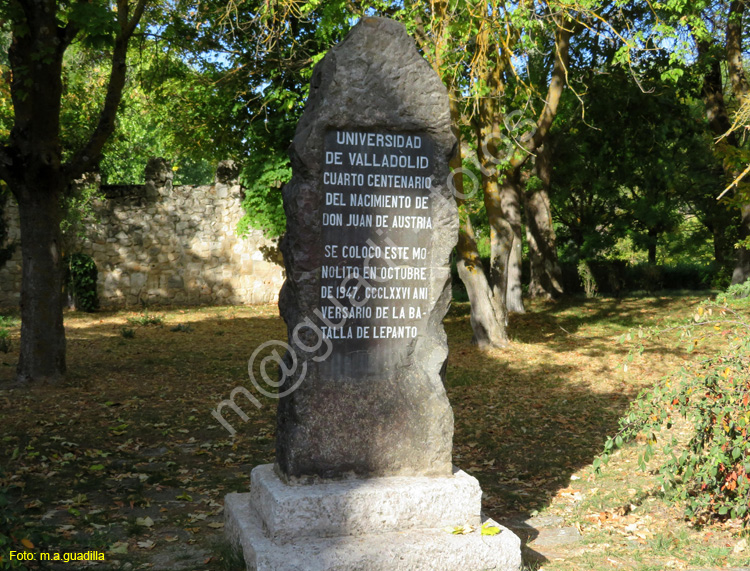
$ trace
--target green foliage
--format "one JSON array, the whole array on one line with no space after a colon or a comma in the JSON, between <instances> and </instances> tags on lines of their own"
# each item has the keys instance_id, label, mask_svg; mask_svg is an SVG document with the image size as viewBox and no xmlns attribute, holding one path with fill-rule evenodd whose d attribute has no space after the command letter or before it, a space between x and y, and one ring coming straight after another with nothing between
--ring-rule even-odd
<instances>
[{"instance_id":1,"label":"green foliage","mask_svg":"<svg viewBox=\"0 0 750 571\"><path fill-rule=\"evenodd\" d=\"M586 93L578 99L569 91L563 97L559 119L552 131L553 166L551 201L558 239L565 247L561 257L576 260L581 258L618 257L634 263L642 252L649 252L651 262L674 263L695 254L731 258L738 217L715 199L723 187L721 164L714 155L712 138L702 119L703 107L698 97L700 82L694 73L675 84L663 82L659 74L670 65L663 57L655 57L639 68L627 71L616 68L607 73L596 73L590 68L581 71L586 82ZM713 240L719 241L715 252L705 246ZM682 237L665 243L666 235ZM667 257L655 259L658 251L666 252ZM636 73L640 83L631 80ZM627 244L626 251L620 251L623 244Z\"/></svg>"},{"instance_id":2,"label":"green foliage","mask_svg":"<svg viewBox=\"0 0 750 571\"><path fill-rule=\"evenodd\" d=\"M129 317L128 316L127 320L131 325L148 326L162 326L164 321L164 317L162 316L150 314L147 309L141 314L137 316Z\"/></svg>"},{"instance_id":3,"label":"green foliage","mask_svg":"<svg viewBox=\"0 0 750 571\"><path fill-rule=\"evenodd\" d=\"M0 351L7 353L10 351L11 346L10 333L8 329L6 329L0 325Z\"/></svg>"},{"instance_id":4,"label":"green foliage","mask_svg":"<svg viewBox=\"0 0 750 571\"><path fill-rule=\"evenodd\" d=\"M240 175L240 182L246 188L243 205L246 215L241 219L237 230L239 235L247 235L252 228L261 229L269 237L277 237L284 233L286 228L286 221L283 207L281 187L291 179L291 166L288 158L284 155L275 155L262 160L252 160Z\"/></svg>"},{"instance_id":5,"label":"green foliage","mask_svg":"<svg viewBox=\"0 0 750 571\"><path fill-rule=\"evenodd\" d=\"M137 63L134 76L130 78L125 88L115 131L105 147L101 168L103 182L109 184L140 184L144 182L144 167L150 157L165 157L175 170L173 184L210 184L213 180L214 166L219 160L236 157L242 147L239 131L231 126L238 121L232 114L236 94L227 90L217 74L209 69L200 70L190 65L181 49L185 43L176 41L171 45L161 42L134 47L132 57Z\"/></svg>"},{"instance_id":6,"label":"green foliage","mask_svg":"<svg viewBox=\"0 0 750 571\"><path fill-rule=\"evenodd\" d=\"M97 287L98 271L94 260L90 256L80 253L75 253L70 256L68 263L68 277L67 284L77 310L88 312L96 311L99 307L99 301L97 291Z\"/></svg>"},{"instance_id":7,"label":"green foliage","mask_svg":"<svg viewBox=\"0 0 750 571\"><path fill-rule=\"evenodd\" d=\"M64 217L60 225L64 240L69 243L85 237L86 227L86 221L95 220L95 211L93 207L94 200L103 197L96 177L86 175L82 180L76 181L71 185L63 199Z\"/></svg>"},{"instance_id":8,"label":"green foliage","mask_svg":"<svg viewBox=\"0 0 750 571\"><path fill-rule=\"evenodd\" d=\"M578 274L584 289L587 298L591 298L596 297L598 289L597 280L596 280L588 261L584 260L580 260L577 267Z\"/></svg>"},{"instance_id":9,"label":"green foliage","mask_svg":"<svg viewBox=\"0 0 750 571\"><path fill-rule=\"evenodd\" d=\"M131 339L135 337L135 330L132 328L122 327L120 331L120 335L124 338L127 339Z\"/></svg>"},{"instance_id":10,"label":"green foliage","mask_svg":"<svg viewBox=\"0 0 750 571\"><path fill-rule=\"evenodd\" d=\"M692 352L701 345L712 354L688 362L681 368L656 383L654 387L641 393L621 422L619 432L607 440L603 456L594 463L598 469L618 447L642 434L646 443L639 457L642 470L654 456L661 438L662 460L658 470L663 488L667 497L684 505L687 516L696 521L730 517L750 526L750 320L747 310L750 306L750 280L744 284L733 286L713 301L703 302L689 320L667 330L638 331L635 353L643 353L645 340L659 338L668 331L680 331L680 343ZM687 442L682 442L675 433L661 434L663 429L669 429L682 418L688 422L691 432ZM634 338L632 332L621 340Z\"/></svg>"}]
</instances>

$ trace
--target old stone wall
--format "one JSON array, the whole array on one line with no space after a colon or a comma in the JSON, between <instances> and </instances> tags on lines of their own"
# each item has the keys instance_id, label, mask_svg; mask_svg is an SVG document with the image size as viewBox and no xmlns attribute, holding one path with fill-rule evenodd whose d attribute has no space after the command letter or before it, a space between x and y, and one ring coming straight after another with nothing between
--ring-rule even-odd
<instances>
[{"instance_id":1,"label":"old stone wall","mask_svg":"<svg viewBox=\"0 0 750 571\"><path fill-rule=\"evenodd\" d=\"M74 238L67 250L83 252L94 257L98 270L98 293L102 307L140 306L146 304L245 304L275 302L284 278L274 244L257 231L244 238L236 236L237 224L243 214L241 205L242 191L239 185L219 172L215 184L207 186L171 186L171 171L163 168L147 168L148 182L141 186L103 187L107 198L94 202L94 217L85 222L85 239ZM21 248L17 247L12 259L0 270L0 306L13 306L19 303L21 280ZM20 243L17 206L10 199L5 206L5 216L9 229L9 240Z\"/></svg>"}]
</instances>

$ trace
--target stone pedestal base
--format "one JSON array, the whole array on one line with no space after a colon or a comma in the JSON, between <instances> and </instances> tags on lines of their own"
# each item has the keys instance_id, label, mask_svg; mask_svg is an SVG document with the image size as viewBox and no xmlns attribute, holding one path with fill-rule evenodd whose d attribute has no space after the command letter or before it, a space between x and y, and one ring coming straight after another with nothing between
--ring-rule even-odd
<instances>
[{"instance_id":1,"label":"stone pedestal base","mask_svg":"<svg viewBox=\"0 0 750 571\"><path fill-rule=\"evenodd\" d=\"M402 570L519 571L521 564L520 539L504 527L497 536L482 536L480 532L481 491L476 479L460 471L446 478L411 477L395 477L340 481L306 485L286 485L276 475L271 464L255 467L251 475L251 493L230 494L225 497L226 532L230 540L242 549L248 570L267 571L325 571L334 570L383 571ZM463 535L453 535L443 528L467 525L475 526L475 532Z\"/></svg>"}]
</instances>

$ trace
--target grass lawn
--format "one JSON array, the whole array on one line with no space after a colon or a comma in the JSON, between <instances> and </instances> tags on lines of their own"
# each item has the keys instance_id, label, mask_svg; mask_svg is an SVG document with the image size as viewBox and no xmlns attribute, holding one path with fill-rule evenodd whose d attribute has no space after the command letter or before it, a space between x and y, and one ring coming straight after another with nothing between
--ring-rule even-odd
<instances>
[{"instance_id":1,"label":"grass lawn","mask_svg":"<svg viewBox=\"0 0 750 571\"><path fill-rule=\"evenodd\" d=\"M246 423L231 419L239 433L232 439L209 413L239 383L254 391L247 379L247 359L262 342L287 336L276 306L263 306L152 310L148 315L124 311L66 315L69 375L62 386L22 390L0 390L0 485L13 508L0 507L14 527L11 549L57 552L97 550L107 555L100 569L238 569L222 539L222 504L225 493L248 490L251 467L273 461L275 400L260 396L263 407L242 406L251 419ZM627 350L616 339L632 327L655 325L688 315L705 296L664 296L621 299L572 299L556 304L530 303L526 315L512 315L509 328L513 342L508 349L483 353L472 346L467 304L454 304L445 321L450 347L446 387L455 412L454 464L478 478L485 492L484 511L499 521L552 520L581 534L580 540L541 552L547 557L527 567L544 571L622 569L649 571L750 565L750 547L731 522L698 528L685 522L680 509L663 503L653 474L639 471L632 446L617 454L599 477L592 474L591 463L638 391L681 363L687 354L671 345L652 346L624 372L620 366ZM0 355L0 385L12 379L17 359L18 323L11 326L11 351ZM539 539L530 534L530 551ZM45 567L70 570L71 564Z\"/></svg>"}]
</instances>

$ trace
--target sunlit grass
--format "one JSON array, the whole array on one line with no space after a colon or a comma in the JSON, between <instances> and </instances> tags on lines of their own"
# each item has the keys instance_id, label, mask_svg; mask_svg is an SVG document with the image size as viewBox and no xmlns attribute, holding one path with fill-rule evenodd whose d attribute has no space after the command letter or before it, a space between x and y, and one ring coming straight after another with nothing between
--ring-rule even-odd
<instances>
[{"instance_id":1,"label":"sunlit grass","mask_svg":"<svg viewBox=\"0 0 750 571\"><path fill-rule=\"evenodd\" d=\"M681 508L664 503L653 474L638 471L634 446L624 448L597 477L590 466L637 392L685 360L686 354L675 338L662 345L649 345L643 357L621 368L629 348L617 340L630 329L662 324L690 315L704 296L621 299L567 300L557 304L529 303L526 314L511 316L509 329L512 341L507 349L482 352L472 345L468 304L454 304L445 321L450 348L445 386L455 414L454 464L481 480L484 512L499 521L536 514L557 516L583 532L580 542L558 550L559 557L526 568L559 571L619 569L657 570L748 564L747 552L734 552L737 530L728 525L694 529L683 520ZM88 494L91 510L101 506L114 526L125 526L145 504L168 510L152 532L167 526L190 530L191 540L207 545L222 532L205 524L220 520L219 514L191 523L187 514L205 510L208 501L220 506L225 492L246 490L251 466L273 461L276 402L263 396L261 409L247 405L248 423L234 420L238 433L233 440L212 418L209 411L237 385L247 383L247 362L254 349L269 339L286 340L287 330L274 305L244 307L149 308L148 314L162 317L162 327L135 325L128 319L146 314L144 310L65 315L68 344L68 378L62 386L0 393L0 464L25 483L18 505L41 505L23 512L32 528L46 524L41 516L76 494ZM0 383L11 380L17 358L19 327L17 320L7 322L13 346L8 354L0 353ZM62 513L55 525L71 525L82 533L91 531L87 520ZM115 484L128 472L151 474L131 490ZM147 553L134 547L129 560L144 563L165 544ZM134 332L132 338L121 335L126 327ZM214 561L204 568L220 569Z\"/></svg>"}]
</instances>

